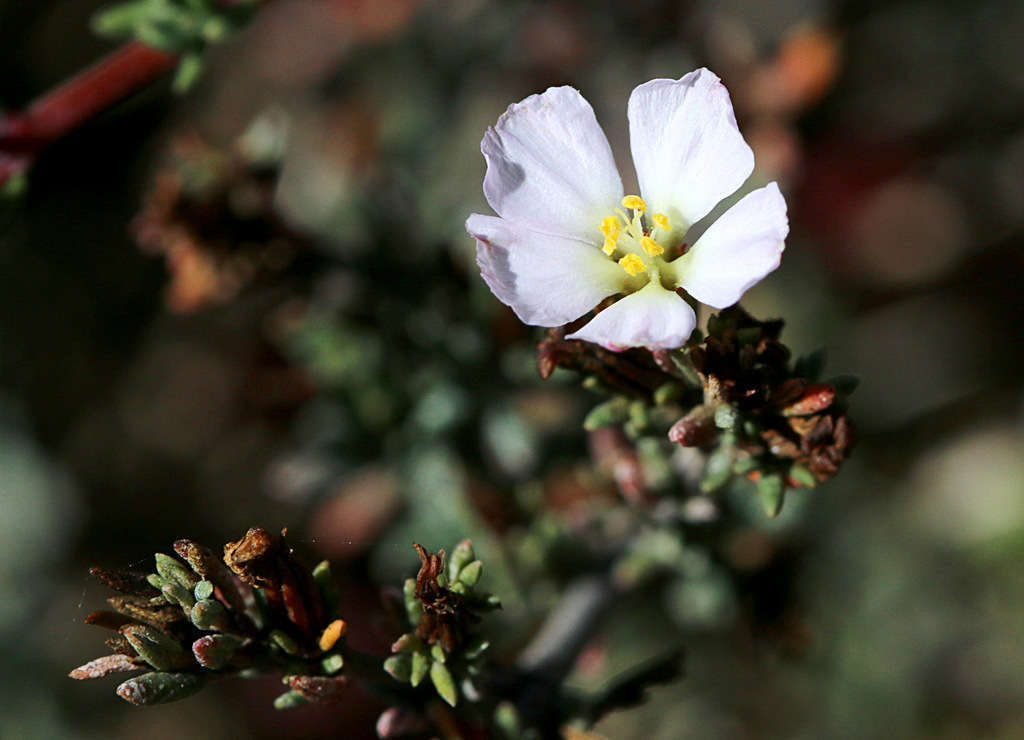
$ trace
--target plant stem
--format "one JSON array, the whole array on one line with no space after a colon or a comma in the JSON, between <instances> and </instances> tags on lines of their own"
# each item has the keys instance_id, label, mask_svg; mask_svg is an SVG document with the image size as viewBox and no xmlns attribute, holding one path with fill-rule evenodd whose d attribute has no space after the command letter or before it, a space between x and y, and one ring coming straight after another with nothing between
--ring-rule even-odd
<instances>
[{"instance_id":1,"label":"plant stem","mask_svg":"<svg viewBox=\"0 0 1024 740\"><path fill-rule=\"evenodd\" d=\"M615 596L616 590L609 578L593 575L582 577L570 583L558 604L548 616L536 635L519 656L518 667L526 672L559 682L567 675Z\"/></svg>"},{"instance_id":2,"label":"plant stem","mask_svg":"<svg viewBox=\"0 0 1024 740\"><path fill-rule=\"evenodd\" d=\"M519 691L517 706L527 725L551 731L546 736L557 731L564 719L558 707L563 682L571 671L578 657L616 597L618 590L607 576L590 575L581 577L569 584L561 599L542 625L535 637L522 652L517 663Z\"/></svg>"},{"instance_id":3,"label":"plant stem","mask_svg":"<svg viewBox=\"0 0 1024 740\"><path fill-rule=\"evenodd\" d=\"M45 147L132 93L148 85L176 64L177 56L131 41L38 98L23 111L0 116L0 186L10 177L26 169L34 156Z\"/></svg>"}]
</instances>

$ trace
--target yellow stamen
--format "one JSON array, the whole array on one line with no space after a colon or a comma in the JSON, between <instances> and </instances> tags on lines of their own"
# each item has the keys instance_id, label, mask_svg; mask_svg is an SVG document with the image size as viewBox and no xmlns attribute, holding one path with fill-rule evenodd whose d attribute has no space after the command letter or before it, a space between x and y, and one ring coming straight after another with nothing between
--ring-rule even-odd
<instances>
[{"instance_id":1,"label":"yellow stamen","mask_svg":"<svg viewBox=\"0 0 1024 740\"><path fill-rule=\"evenodd\" d=\"M631 276L635 276L641 272L645 271L647 268L642 259L636 255L631 253L621 258L617 263Z\"/></svg>"},{"instance_id":2,"label":"yellow stamen","mask_svg":"<svg viewBox=\"0 0 1024 740\"><path fill-rule=\"evenodd\" d=\"M656 213L651 216L652 220L657 227L663 230L669 231L670 227L669 221L665 215L660 213Z\"/></svg>"},{"instance_id":3,"label":"yellow stamen","mask_svg":"<svg viewBox=\"0 0 1024 740\"><path fill-rule=\"evenodd\" d=\"M648 256L653 257L663 254L665 249L652 238L648 236L644 236L641 240L641 245Z\"/></svg>"},{"instance_id":4,"label":"yellow stamen","mask_svg":"<svg viewBox=\"0 0 1024 740\"><path fill-rule=\"evenodd\" d=\"M606 237L611 235L611 234L619 232L621 228L617 219L613 216L610 216L603 219L600 224L600 230Z\"/></svg>"},{"instance_id":5,"label":"yellow stamen","mask_svg":"<svg viewBox=\"0 0 1024 740\"><path fill-rule=\"evenodd\" d=\"M646 210L646 204L639 196L633 195L628 195L623 198L621 202L623 206L641 213Z\"/></svg>"},{"instance_id":6,"label":"yellow stamen","mask_svg":"<svg viewBox=\"0 0 1024 740\"><path fill-rule=\"evenodd\" d=\"M611 256L616 248L618 239L620 235L617 231L606 235L602 249L605 255Z\"/></svg>"}]
</instances>

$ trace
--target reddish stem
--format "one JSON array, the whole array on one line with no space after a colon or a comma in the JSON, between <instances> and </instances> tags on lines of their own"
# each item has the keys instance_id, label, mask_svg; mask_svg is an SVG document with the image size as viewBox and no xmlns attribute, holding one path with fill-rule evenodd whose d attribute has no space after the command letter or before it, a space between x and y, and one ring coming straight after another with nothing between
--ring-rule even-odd
<instances>
[{"instance_id":1,"label":"reddish stem","mask_svg":"<svg viewBox=\"0 0 1024 740\"><path fill-rule=\"evenodd\" d=\"M25 169L33 156L49 144L122 99L150 83L176 64L177 56L131 41L38 98L23 111L0 116L0 186L12 175Z\"/></svg>"}]
</instances>

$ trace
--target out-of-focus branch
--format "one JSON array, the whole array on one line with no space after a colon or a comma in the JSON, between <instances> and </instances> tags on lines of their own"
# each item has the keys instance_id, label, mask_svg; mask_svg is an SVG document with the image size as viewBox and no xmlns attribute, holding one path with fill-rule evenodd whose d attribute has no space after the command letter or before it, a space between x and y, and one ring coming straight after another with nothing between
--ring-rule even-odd
<instances>
[{"instance_id":1,"label":"out-of-focus branch","mask_svg":"<svg viewBox=\"0 0 1024 740\"><path fill-rule=\"evenodd\" d=\"M582 577L569 585L558 604L549 615L533 639L519 656L518 666L528 673L549 678L558 683L569 673L579 654L591 637L601 618L614 599L617 590L609 579L597 575Z\"/></svg>"},{"instance_id":2,"label":"out-of-focus branch","mask_svg":"<svg viewBox=\"0 0 1024 740\"><path fill-rule=\"evenodd\" d=\"M51 143L131 94L143 88L174 67L177 61L175 55L149 47L137 42L130 42L38 98L23 111L0 115L0 185L27 168L35 155Z\"/></svg>"}]
</instances>

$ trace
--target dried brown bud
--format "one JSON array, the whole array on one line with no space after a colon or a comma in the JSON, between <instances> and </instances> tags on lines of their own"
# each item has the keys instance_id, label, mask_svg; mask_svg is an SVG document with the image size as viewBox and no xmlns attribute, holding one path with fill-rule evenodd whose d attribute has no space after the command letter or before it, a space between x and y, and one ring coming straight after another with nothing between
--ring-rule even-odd
<instances>
[{"instance_id":1,"label":"dried brown bud","mask_svg":"<svg viewBox=\"0 0 1024 740\"><path fill-rule=\"evenodd\" d=\"M607 387L633 396L650 397L656 389L673 378L660 368L649 351L638 349L632 349L621 352L612 352L590 342L564 339L570 327L550 329L537 348L538 369L542 378L548 378L558 366L578 372L585 376L594 376Z\"/></svg>"},{"instance_id":2,"label":"dried brown bud","mask_svg":"<svg viewBox=\"0 0 1024 740\"><path fill-rule=\"evenodd\" d=\"M262 589L271 608L285 613L287 620L296 626L310 649L315 649L316 638L325 626L326 610L322 596L308 569L298 562L290 548L285 544L285 531L279 538L259 526L249 530L241 540L226 544L224 550L224 561L245 583Z\"/></svg>"},{"instance_id":3,"label":"dried brown bud","mask_svg":"<svg viewBox=\"0 0 1024 740\"><path fill-rule=\"evenodd\" d=\"M134 235L143 251L164 256L171 279L166 300L173 311L186 312L234 298L250 283L287 269L308 242L276 214L274 196L279 168L260 162L251 162L238 152L230 152L208 145L196 135L178 137L173 143L176 162L157 176L133 225ZM198 170L205 174L198 182L191 173Z\"/></svg>"},{"instance_id":4,"label":"dried brown bud","mask_svg":"<svg viewBox=\"0 0 1024 740\"><path fill-rule=\"evenodd\" d=\"M801 393L796 399L791 401L781 409L783 414L787 416L800 416L814 414L823 411L832 405L837 392L833 386L826 384L815 384L804 387Z\"/></svg>"},{"instance_id":5,"label":"dried brown bud","mask_svg":"<svg viewBox=\"0 0 1024 740\"><path fill-rule=\"evenodd\" d=\"M342 691L348 681L344 676L333 677L319 676L291 676L288 680L289 687L300 694L306 699L312 702L323 703L332 703L338 701L342 698Z\"/></svg>"},{"instance_id":6,"label":"dried brown bud","mask_svg":"<svg viewBox=\"0 0 1024 740\"><path fill-rule=\"evenodd\" d=\"M147 582L147 574L135 571L109 569L98 567L92 567L89 571L91 576L101 581L114 590L127 594L149 598L159 595L159 591Z\"/></svg>"},{"instance_id":7,"label":"dried brown bud","mask_svg":"<svg viewBox=\"0 0 1024 740\"><path fill-rule=\"evenodd\" d=\"M416 578L415 594L423 608L423 615L416 629L416 635L430 644L440 643L447 652L451 652L464 641L469 625L479 619L466 606L464 598L437 582L444 569L444 551L434 554L430 553L419 544L413 543L421 560L421 567Z\"/></svg>"},{"instance_id":8,"label":"dried brown bud","mask_svg":"<svg viewBox=\"0 0 1024 740\"><path fill-rule=\"evenodd\" d=\"M241 580L230 571L222 560L215 555L213 551L190 540L180 539L174 543L174 551L186 561L200 577L212 583L218 595L232 610L236 620L241 628L254 632L255 628L248 616L255 604L251 586Z\"/></svg>"},{"instance_id":9,"label":"dried brown bud","mask_svg":"<svg viewBox=\"0 0 1024 740\"><path fill-rule=\"evenodd\" d=\"M137 665L130 657L117 653L112 655L104 656L91 661L70 672L69 677L80 680L103 677L112 673L138 670L143 666Z\"/></svg>"},{"instance_id":10,"label":"dried brown bud","mask_svg":"<svg viewBox=\"0 0 1024 740\"><path fill-rule=\"evenodd\" d=\"M693 408L670 428L668 436L671 441L686 447L699 447L711 443L717 438L719 431L715 423L715 414L713 406L700 405Z\"/></svg>"}]
</instances>

